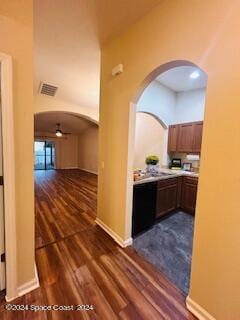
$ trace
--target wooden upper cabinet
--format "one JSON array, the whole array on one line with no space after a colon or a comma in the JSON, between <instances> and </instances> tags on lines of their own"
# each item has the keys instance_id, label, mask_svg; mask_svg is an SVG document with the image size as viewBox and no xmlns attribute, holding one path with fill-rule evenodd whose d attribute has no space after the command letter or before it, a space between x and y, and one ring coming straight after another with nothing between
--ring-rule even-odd
<instances>
[{"instance_id":1,"label":"wooden upper cabinet","mask_svg":"<svg viewBox=\"0 0 240 320\"><path fill-rule=\"evenodd\" d=\"M185 153L192 152L193 147L193 143L194 127L193 123L187 123L179 125L179 131L178 148L178 152L183 152Z\"/></svg>"},{"instance_id":2,"label":"wooden upper cabinet","mask_svg":"<svg viewBox=\"0 0 240 320\"><path fill-rule=\"evenodd\" d=\"M200 153L201 151L202 135L203 126L203 122L199 122L193 122L173 125L169 126L168 145L168 151L169 153L173 152L186 153Z\"/></svg>"},{"instance_id":3,"label":"wooden upper cabinet","mask_svg":"<svg viewBox=\"0 0 240 320\"><path fill-rule=\"evenodd\" d=\"M168 143L168 152L177 152L177 148L179 132L179 125L173 125L169 126Z\"/></svg>"},{"instance_id":4,"label":"wooden upper cabinet","mask_svg":"<svg viewBox=\"0 0 240 320\"><path fill-rule=\"evenodd\" d=\"M203 127L203 123L202 121L200 122L195 122L194 124L194 128L193 145L193 152L199 153L201 152L202 138Z\"/></svg>"}]
</instances>

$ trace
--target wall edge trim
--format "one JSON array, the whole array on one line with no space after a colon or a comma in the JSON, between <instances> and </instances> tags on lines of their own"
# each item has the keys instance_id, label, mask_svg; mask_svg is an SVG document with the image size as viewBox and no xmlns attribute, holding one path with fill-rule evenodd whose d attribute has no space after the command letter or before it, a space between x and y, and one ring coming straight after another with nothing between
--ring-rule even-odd
<instances>
[{"instance_id":1,"label":"wall edge trim","mask_svg":"<svg viewBox=\"0 0 240 320\"><path fill-rule=\"evenodd\" d=\"M29 281L21 285L17 288L17 296L9 298L6 294L5 298L7 302L13 301L13 300L26 294L30 292L35 289L36 289L40 286L39 281L37 269L35 263L34 268L34 278L33 278Z\"/></svg>"},{"instance_id":2,"label":"wall edge trim","mask_svg":"<svg viewBox=\"0 0 240 320\"><path fill-rule=\"evenodd\" d=\"M4 188L4 207L5 219L4 223L5 241L6 267L5 277L6 289L6 294L10 297L15 297L17 294L17 247L16 224L16 213L15 176L15 150L14 127L14 118L12 72L12 57L0 52L1 75L1 96L2 118L2 142L3 164Z\"/></svg>"},{"instance_id":3,"label":"wall edge trim","mask_svg":"<svg viewBox=\"0 0 240 320\"><path fill-rule=\"evenodd\" d=\"M124 240L118 235L110 228L103 222L98 218L97 217L95 221L98 226L99 226L116 242L120 247L124 248L128 246L132 245L133 241L133 239L131 237L125 240Z\"/></svg>"},{"instance_id":4,"label":"wall edge trim","mask_svg":"<svg viewBox=\"0 0 240 320\"><path fill-rule=\"evenodd\" d=\"M97 175L98 175L98 172L96 171L83 168L78 167L78 169L83 171Z\"/></svg>"},{"instance_id":5,"label":"wall edge trim","mask_svg":"<svg viewBox=\"0 0 240 320\"><path fill-rule=\"evenodd\" d=\"M70 166L68 167L57 168L54 170L65 170L76 169L80 169L76 166Z\"/></svg>"},{"instance_id":6,"label":"wall edge trim","mask_svg":"<svg viewBox=\"0 0 240 320\"><path fill-rule=\"evenodd\" d=\"M196 302L188 296L187 295L186 301L186 305L188 310L200 320L216 320L216 318L215 318L211 315L202 307Z\"/></svg>"}]
</instances>

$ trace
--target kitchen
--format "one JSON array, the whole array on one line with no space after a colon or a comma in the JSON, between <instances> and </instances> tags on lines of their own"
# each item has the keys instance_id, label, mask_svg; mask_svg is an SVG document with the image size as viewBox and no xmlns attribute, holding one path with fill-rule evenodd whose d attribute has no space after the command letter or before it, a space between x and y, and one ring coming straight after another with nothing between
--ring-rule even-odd
<instances>
[{"instance_id":1,"label":"kitchen","mask_svg":"<svg viewBox=\"0 0 240 320\"><path fill-rule=\"evenodd\" d=\"M136 121L133 203L132 235L134 239L133 244L136 250L161 271L186 295L188 294L191 263L192 243L200 163L207 76L200 70L189 66L171 69L158 76L157 80L146 89L137 106ZM157 126L161 134L157 135ZM155 143L161 140L160 144Z\"/></svg>"}]
</instances>

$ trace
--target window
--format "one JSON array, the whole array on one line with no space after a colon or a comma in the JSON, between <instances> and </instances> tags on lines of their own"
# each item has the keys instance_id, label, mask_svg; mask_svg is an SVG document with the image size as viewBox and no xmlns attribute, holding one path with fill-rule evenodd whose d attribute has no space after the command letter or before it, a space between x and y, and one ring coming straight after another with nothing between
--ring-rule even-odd
<instances>
[{"instance_id":1,"label":"window","mask_svg":"<svg viewBox=\"0 0 240 320\"><path fill-rule=\"evenodd\" d=\"M54 169L55 155L55 150L54 143L50 141L35 141L34 144L35 159L34 168L36 170L43 170Z\"/></svg>"}]
</instances>

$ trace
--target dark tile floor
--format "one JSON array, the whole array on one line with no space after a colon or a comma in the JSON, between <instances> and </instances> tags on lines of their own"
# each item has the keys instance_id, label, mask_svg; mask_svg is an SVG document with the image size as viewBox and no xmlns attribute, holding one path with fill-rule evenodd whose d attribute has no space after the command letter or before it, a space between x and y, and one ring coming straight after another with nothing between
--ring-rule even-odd
<instances>
[{"instance_id":1,"label":"dark tile floor","mask_svg":"<svg viewBox=\"0 0 240 320\"><path fill-rule=\"evenodd\" d=\"M186 295L188 294L192 251L192 244L194 224L194 217L191 215L180 211L167 217L159 222L146 232L140 235L134 239L133 245L137 252L143 256L161 271Z\"/></svg>"}]
</instances>

